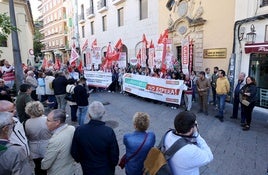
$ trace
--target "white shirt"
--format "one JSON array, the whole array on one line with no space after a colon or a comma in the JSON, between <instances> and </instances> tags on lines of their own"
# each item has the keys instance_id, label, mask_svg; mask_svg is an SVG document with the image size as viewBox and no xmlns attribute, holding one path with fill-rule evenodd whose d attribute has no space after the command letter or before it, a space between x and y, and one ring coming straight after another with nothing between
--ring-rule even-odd
<instances>
[{"instance_id":1,"label":"white shirt","mask_svg":"<svg viewBox=\"0 0 268 175\"><path fill-rule=\"evenodd\" d=\"M174 154L169 161L169 164L172 170L174 175L199 175L199 167L203 166L207 164L213 160L213 155L210 149L204 139L199 135L196 140L197 140L197 145L193 144L188 144L183 147ZM165 139L165 143L166 149L167 149L177 140L182 137L176 135L171 132L168 132Z\"/></svg>"}]
</instances>

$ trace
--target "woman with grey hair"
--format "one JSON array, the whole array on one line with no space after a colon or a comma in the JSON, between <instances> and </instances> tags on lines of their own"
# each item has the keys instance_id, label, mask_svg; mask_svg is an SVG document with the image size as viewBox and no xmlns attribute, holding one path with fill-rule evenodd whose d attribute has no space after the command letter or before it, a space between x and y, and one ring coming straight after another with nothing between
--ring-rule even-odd
<instances>
[{"instance_id":1,"label":"woman with grey hair","mask_svg":"<svg viewBox=\"0 0 268 175\"><path fill-rule=\"evenodd\" d=\"M126 147L126 159L127 161L125 167L125 171L127 175L142 175L143 173L143 163L150 149L154 146L155 142L155 134L152 132L146 132L149 126L150 120L150 115L144 112L136 112L133 117L133 123L135 131L131 133L125 134L123 138L123 142Z\"/></svg>"},{"instance_id":2,"label":"woman with grey hair","mask_svg":"<svg viewBox=\"0 0 268 175\"><path fill-rule=\"evenodd\" d=\"M44 114L44 107L41 102L38 101L28 102L25 108L26 114L28 114L31 118L26 121L25 126L25 131L29 142L30 154L35 164L35 173L39 175L46 175L46 171L41 169L41 161L44 157L49 140L51 137L51 135L46 125L47 118Z\"/></svg>"}]
</instances>

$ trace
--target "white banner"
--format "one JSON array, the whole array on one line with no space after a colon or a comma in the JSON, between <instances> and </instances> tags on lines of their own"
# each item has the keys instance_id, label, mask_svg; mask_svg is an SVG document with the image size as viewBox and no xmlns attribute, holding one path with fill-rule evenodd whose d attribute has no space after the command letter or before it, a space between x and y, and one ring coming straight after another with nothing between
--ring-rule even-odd
<instances>
[{"instance_id":1,"label":"white banner","mask_svg":"<svg viewBox=\"0 0 268 175\"><path fill-rule=\"evenodd\" d=\"M101 56L101 48L99 47L94 47L92 50L91 58L92 62L93 65L94 63L95 68L98 68L98 65L102 63Z\"/></svg>"},{"instance_id":2,"label":"white banner","mask_svg":"<svg viewBox=\"0 0 268 175\"><path fill-rule=\"evenodd\" d=\"M183 39L182 42L182 48L181 52L182 52L181 56L182 72L185 74L189 74L189 68L188 70L189 64L189 42L187 38L185 39Z\"/></svg>"},{"instance_id":3,"label":"white banner","mask_svg":"<svg viewBox=\"0 0 268 175\"><path fill-rule=\"evenodd\" d=\"M155 54L154 63L153 63L156 68L160 69L162 64L162 60L163 52L164 45L162 44L158 44L156 47Z\"/></svg>"},{"instance_id":4,"label":"white banner","mask_svg":"<svg viewBox=\"0 0 268 175\"><path fill-rule=\"evenodd\" d=\"M119 59L117 62L120 69L121 68L125 68L126 66L126 52L120 52Z\"/></svg>"},{"instance_id":5,"label":"white banner","mask_svg":"<svg viewBox=\"0 0 268 175\"><path fill-rule=\"evenodd\" d=\"M98 87L108 88L111 83L112 83L112 73L110 72L93 71L90 71L84 70L84 76L87 80L87 85L91 86Z\"/></svg>"},{"instance_id":6,"label":"white banner","mask_svg":"<svg viewBox=\"0 0 268 175\"><path fill-rule=\"evenodd\" d=\"M133 74L125 73L123 79L123 90L130 93L143 97L152 99L169 103L180 104L181 100L182 92L185 88L186 87L183 82L183 80L164 79L146 76Z\"/></svg>"}]
</instances>

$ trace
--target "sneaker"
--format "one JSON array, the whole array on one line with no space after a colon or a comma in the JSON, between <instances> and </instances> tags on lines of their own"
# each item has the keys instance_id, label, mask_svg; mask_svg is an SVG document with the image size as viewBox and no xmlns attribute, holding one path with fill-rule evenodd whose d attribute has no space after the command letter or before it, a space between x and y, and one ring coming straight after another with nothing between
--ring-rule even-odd
<instances>
[{"instance_id":1,"label":"sneaker","mask_svg":"<svg viewBox=\"0 0 268 175\"><path fill-rule=\"evenodd\" d=\"M247 125L245 123L241 123L240 125L241 127L245 127Z\"/></svg>"},{"instance_id":2,"label":"sneaker","mask_svg":"<svg viewBox=\"0 0 268 175\"><path fill-rule=\"evenodd\" d=\"M250 130L250 126L249 125L245 125L242 129L243 131L247 131Z\"/></svg>"}]
</instances>

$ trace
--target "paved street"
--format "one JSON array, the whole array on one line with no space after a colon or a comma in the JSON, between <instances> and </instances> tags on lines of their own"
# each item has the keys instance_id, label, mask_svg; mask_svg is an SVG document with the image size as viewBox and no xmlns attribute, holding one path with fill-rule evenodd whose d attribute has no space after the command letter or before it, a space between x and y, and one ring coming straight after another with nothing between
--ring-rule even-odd
<instances>
[{"instance_id":1,"label":"paved street","mask_svg":"<svg viewBox=\"0 0 268 175\"><path fill-rule=\"evenodd\" d=\"M197 117L200 133L207 142L211 149L214 155L214 160L208 165L200 169L200 174L205 175L265 175L268 167L268 117L268 113L262 113L254 111L251 129L250 131L242 131L239 120L230 119L232 105L227 104L226 108L225 121L222 123L214 117L217 111L210 104L208 117L203 114L198 114ZM139 97L133 96L127 96L119 93L95 92L90 95L90 102L97 100L106 103L110 103L105 105L107 111L103 120L110 126L113 128L116 134L120 148L120 156L124 155L125 149L122 140L124 134L133 131L132 118L135 112L139 111L146 112L151 115L151 122L149 130L155 132L157 139L155 144L158 144L163 133L170 128L173 128L173 119L178 112L183 110L183 108L175 109L177 110L172 109L165 104L149 102ZM124 171L117 167L116 171L116 175L124 174ZM193 105L192 111L196 113L198 109L196 102Z\"/></svg>"}]
</instances>

